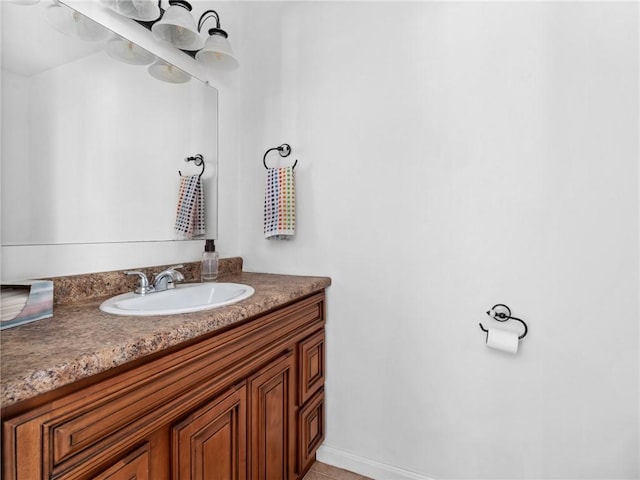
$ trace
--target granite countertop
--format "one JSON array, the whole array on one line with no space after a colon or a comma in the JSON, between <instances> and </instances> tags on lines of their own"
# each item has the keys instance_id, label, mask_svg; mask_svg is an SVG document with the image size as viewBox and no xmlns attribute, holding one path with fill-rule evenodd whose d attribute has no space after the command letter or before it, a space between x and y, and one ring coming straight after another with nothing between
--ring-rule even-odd
<instances>
[{"instance_id":1,"label":"granite countertop","mask_svg":"<svg viewBox=\"0 0 640 480\"><path fill-rule=\"evenodd\" d=\"M177 315L139 317L117 316L101 312L98 307L105 297L54 305L54 317L1 331L1 404L3 408L140 358L253 317L328 287L331 282L329 278L241 272L232 272L220 276L219 281L249 284L256 290L253 296L238 303L206 311Z\"/></svg>"}]
</instances>

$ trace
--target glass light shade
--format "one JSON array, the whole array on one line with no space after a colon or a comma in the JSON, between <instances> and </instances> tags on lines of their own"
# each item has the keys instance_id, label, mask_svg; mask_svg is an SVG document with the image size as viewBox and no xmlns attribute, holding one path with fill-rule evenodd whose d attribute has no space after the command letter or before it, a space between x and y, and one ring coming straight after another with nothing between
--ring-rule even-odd
<instances>
[{"instance_id":1,"label":"glass light shade","mask_svg":"<svg viewBox=\"0 0 640 480\"><path fill-rule=\"evenodd\" d=\"M108 55L115 59L131 65L148 65L154 62L156 58L156 56L141 47L126 39L120 37L109 40L106 45L105 49Z\"/></svg>"},{"instance_id":2,"label":"glass light shade","mask_svg":"<svg viewBox=\"0 0 640 480\"><path fill-rule=\"evenodd\" d=\"M168 42L179 49L188 50L198 50L202 45L202 39L197 30L194 18L191 14L185 7L178 5L171 5L165 12L161 19L152 25L152 33L156 39Z\"/></svg>"},{"instance_id":3,"label":"glass light shade","mask_svg":"<svg viewBox=\"0 0 640 480\"><path fill-rule=\"evenodd\" d=\"M158 4L153 0L100 0L100 2L112 10L119 14L135 20L144 21L152 21L158 19L161 14Z\"/></svg>"},{"instance_id":4,"label":"glass light shade","mask_svg":"<svg viewBox=\"0 0 640 480\"><path fill-rule=\"evenodd\" d=\"M132 0L136 10L136 16L132 17L133 19L143 21L152 21L158 19L161 15L160 7L158 5L154 0Z\"/></svg>"},{"instance_id":5,"label":"glass light shade","mask_svg":"<svg viewBox=\"0 0 640 480\"><path fill-rule=\"evenodd\" d=\"M53 27L60 32L67 35L74 36L86 41L100 41L107 40L113 33L103 26L65 5L63 5L58 2L55 2L48 6L45 15L46 21Z\"/></svg>"},{"instance_id":6,"label":"glass light shade","mask_svg":"<svg viewBox=\"0 0 640 480\"><path fill-rule=\"evenodd\" d=\"M150 75L159 80L170 83L187 83L191 78L191 76L182 70L158 58L153 64L148 67L148 71Z\"/></svg>"},{"instance_id":7,"label":"glass light shade","mask_svg":"<svg viewBox=\"0 0 640 480\"><path fill-rule=\"evenodd\" d=\"M204 46L196 55L196 60L208 68L220 70L225 70L229 71L238 68L239 63L234 56L227 38L219 34L212 34L207 39Z\"/></svg>"}]
</instances>

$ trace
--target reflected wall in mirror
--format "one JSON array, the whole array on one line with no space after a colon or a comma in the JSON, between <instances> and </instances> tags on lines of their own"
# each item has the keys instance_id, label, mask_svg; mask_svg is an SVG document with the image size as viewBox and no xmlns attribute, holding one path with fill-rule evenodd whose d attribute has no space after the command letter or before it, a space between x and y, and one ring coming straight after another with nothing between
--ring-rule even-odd
<instances>
[{"instance_id":1,"label":"reflected wall in mirror","mask_svg":"<svg viewBox=\"0 0 640 480\"><path fill-rule=\"evenodd\" d=\"M114 59L104 51L108 41L117 37L107 30L108 40L93 41L81 40L58 32L45 19L52 8L69 8L45 1L33 6L0 2L2 25L2 120L1 143L2 245L17 245L146 241L170 240L176 238L173 231L178 199L179 170L186 175L199 173L201 168L183 160L201 153L205 161L204 181L207 238L217 238L217 90L190 76L185 83L167 83L150 76L147 65L132 65Z\"/></svg>"}]
</instances>

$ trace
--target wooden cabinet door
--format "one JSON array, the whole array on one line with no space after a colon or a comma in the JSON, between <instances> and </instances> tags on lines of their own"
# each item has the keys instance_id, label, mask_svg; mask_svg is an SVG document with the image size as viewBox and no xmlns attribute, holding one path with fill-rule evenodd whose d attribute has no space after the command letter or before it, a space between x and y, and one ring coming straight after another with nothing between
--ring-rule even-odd
<instances>
[{"instance_id":1,"label":"wooden cabinet door","mask_svg":"<svg viewBox=\"0 0 640 480\"><path fill-rule=\"evenodd\" d=\"M233 388L203 407L193 413L172 428L173 478L177 480L244 480L246 476L246 388L244 384L242 386Z\"/></svg>"},{"instance_id":2,"label":"wooden cabinet door","mask_svg":"<svg viewBox=\"0 0 640 480\"><path fill-rule=\"evenodd\" d=\"M299 384L300 396L299 401L301 405L305 404L324 384L325 376L325 363L324 359L325 353L325 331L321 330L300 342L299 347Z\"/></svg>"},{"instance_id":3,"label":"wooden cabinet door","mask_svg":"<svg viewBox=\"0 0 640 480\"><path fill-rule=\"evenodd\" d=\"M248 451L249 465L249 480L287 480L295 478L295 412L294 357L293 352L289 351L248 379L249 433L249 447Z\"/></svg>"},{"instance_id":4,"label":"wooden cabinet door","mask_svg":"<svg viewBox=\"0 0 640 480\"><path fill-rule=\"evenodd\" d=\"M139 448L104 472L93 479L95 480L150 480L150 466L149 445L145 444L144 446Z\"/></svg>"},{"instance_id":5,"label":"wooden cabinet door","mask_svg":"<svg viewBox=\"0 0 640 480\"><path fill-rule=\"evenodd\" d=\"M325 426L324 417L324 391L322 390L304 406L300 408L298 424L299 460L300 470L303 472L307 470L315 460L315 455L316 451L324 439Z\"/></svg>"}]
</instances>

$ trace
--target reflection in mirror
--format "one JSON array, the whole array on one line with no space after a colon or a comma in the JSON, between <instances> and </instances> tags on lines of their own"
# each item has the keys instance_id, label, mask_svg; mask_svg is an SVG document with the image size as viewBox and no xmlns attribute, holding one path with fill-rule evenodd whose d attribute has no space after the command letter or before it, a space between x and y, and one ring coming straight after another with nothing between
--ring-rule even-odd
<instances>
[{"instance_id":1,"label":"reflection in mirror","mask_svg":"<svg viewBox=\"0 0 640 480\"><path fill-rule=\"evenodd\" d=\"M108 37L97 41L82 40L54 29L45 19L57 18L57 26L87 38L99 38L101 26L95 23L83 23L83 17L61 4L42 1L38 5L28 6L2 2L2 122L1 143L2 245L17 245L171 240L176 238L173 230L178 199L179 169L185 175L199 174L201 168L183 160L201 153L205 162L203 181L207 238L217 238L217 91L173 66L171 73L181 79L179 84L160 81L149 73L156 64L154 55L107 31ZM115 60L119 55L131 61Z\"/></svg>"}]
</instances>

